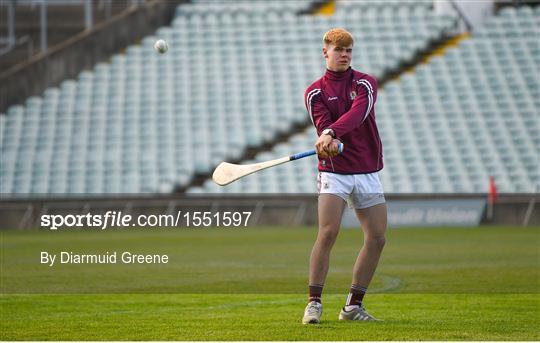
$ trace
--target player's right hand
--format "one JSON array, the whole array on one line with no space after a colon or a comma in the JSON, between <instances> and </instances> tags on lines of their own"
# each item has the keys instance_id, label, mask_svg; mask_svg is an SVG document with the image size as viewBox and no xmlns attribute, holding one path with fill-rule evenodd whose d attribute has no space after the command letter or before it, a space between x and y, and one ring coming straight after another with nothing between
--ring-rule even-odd
<instances>
[{"instance_id":1,"label":"player's right hand","mask_svg":"<svg viewBox=\"0 0 540 343\"><path fill-rule=\"evenodd\" d=\"M329 135L328 135L322 134L324 135L319 136L315 144L315 146L317 153L320 157L325 158L329 157L328 151L329 153L330 149L329 148L332 142L333 138Z\"/></svg>"},{"instance_id":2,"label":"player's right hand","mask_svg":"<svg viewBox=\"0 0 540 343\"><path fill-rule=\"evenodd\" d=\"M335 139L328 135L321 135L318 139L315 145L317 153L321 158L333 157L339 154L339 145L341 142L337 139Z\"/></svg>"}]
</instances>

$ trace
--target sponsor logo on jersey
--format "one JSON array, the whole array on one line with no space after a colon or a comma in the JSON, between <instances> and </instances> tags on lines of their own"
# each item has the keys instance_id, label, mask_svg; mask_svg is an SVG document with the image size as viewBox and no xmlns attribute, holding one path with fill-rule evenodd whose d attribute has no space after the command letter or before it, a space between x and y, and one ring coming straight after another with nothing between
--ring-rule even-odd
<instances>
[{"instance_id":1,"label":"sponsor logo on jersey","mask_svg":"<svg viewBox=\"0 0 540 343\"><path fill-rule=\"evenodd\" d=\"M330 97L329 96L328 101L336 100L339 98L336 96L332 97Z\"/></svg>"}]
</instances>

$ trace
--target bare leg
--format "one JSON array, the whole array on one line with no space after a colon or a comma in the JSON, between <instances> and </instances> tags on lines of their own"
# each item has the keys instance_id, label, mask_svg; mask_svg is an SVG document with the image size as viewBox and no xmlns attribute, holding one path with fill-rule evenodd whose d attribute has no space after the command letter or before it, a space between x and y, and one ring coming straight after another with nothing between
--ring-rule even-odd
<instances>
[{"instance_id":1,"label":"bare leg","mask_svg":"<svg viewBox=\"0 0 540 343\"><path fill-rule=\"evenodd\" d=\"M356 210L356 214L361 223L362 229L364 233L364 244L361 249L353 268L353 273L352 284L361 286L367 288L371 281L377 267L380 256L385 243L385 234L387 223L387 209L386 204L380 204L364 209Z\"/></svg>"},{"instance_id":2,"label":"bare leg","mask_svg":"<svg viewBox=\"0 0 540 343\"><path fill-rule=\"evenodd\" d=\"M329 260L330 252L338 235L341 222L341 218L345 207L345 201L341 198L337 196L329 194L320 194L318 200L319 229L316 241L311 252L310 265L310 274L309 281L310 285L315 284L323 285L325 281L329 266Z\"/></svg>"}]
</instances>

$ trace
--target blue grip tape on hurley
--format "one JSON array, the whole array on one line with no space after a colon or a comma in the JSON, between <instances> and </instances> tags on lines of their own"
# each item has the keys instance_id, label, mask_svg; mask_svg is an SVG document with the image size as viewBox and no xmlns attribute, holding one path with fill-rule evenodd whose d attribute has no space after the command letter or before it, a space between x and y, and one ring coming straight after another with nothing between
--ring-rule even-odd
<instances>
[{"instance_id":1,"label":"blue grip tape on hurley","mask_svg":"<svg viewBox=\"0 0 540 343\"><path fill-rule=\"evenodd\" d=\"M290 155L290 160L295 160L303 158L309 156L314 155L316 154L316 150L311 150L304 152L295 154L291 156Z\"/></svg>"},{"instance_id":2,"label":"blue grip tape on hurley","mask_svg":"<svg viewBox=\"0 0 540 343\"><path fill-rule=\"evenodd\" d=\"M295 154L290 156L290 161L295 160L310 156L316 154L316 150L312 150L304 152ZM339 143L338 146L338 151L340 154L342 153L344 149L344 145L343 143Z\"/></svg>"}]
</instances>

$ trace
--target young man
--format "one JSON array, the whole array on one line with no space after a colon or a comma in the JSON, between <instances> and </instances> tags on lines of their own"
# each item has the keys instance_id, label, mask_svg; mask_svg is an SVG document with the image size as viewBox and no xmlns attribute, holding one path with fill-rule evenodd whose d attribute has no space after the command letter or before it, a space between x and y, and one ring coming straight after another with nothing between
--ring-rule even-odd
<instances>
[{"instance_id":1,"label":"young man","mask_svg":"<svg viewBox=\"0 0 540 343\"><path fill-rule=\"evenodd\" d=\"M319 159L318 190L319 194L318 203L319 230L317 238L311 253L309 279L309 300L303 319L304 324L319 323L322 312L321 296L329 265L329 254L340 230L341 219L346 203L353 207L360 222L364 235L364 244L360 251L353 268L352 283L346 303L339 315L339 320L377 320L362 307L362 301L377 266L381 252L385 243L385 234L387 222L387 211L382 186L377 172L383 168L381 142L375 120L374 106L377 96L377 80L371 76L354 70L350 67L353 47L353 36L342 28L328 30L324 36L322 53L326 61L327 69L323 77L313 83L305 92L305 105L319 136L315 144ZM338 155L336 139L344 143L344 152Z\"/></svg>"}]
</instances>

